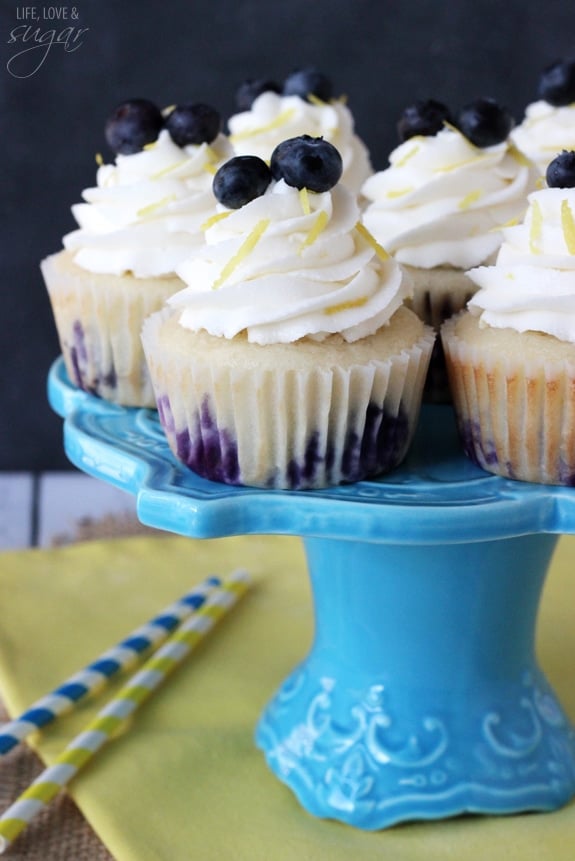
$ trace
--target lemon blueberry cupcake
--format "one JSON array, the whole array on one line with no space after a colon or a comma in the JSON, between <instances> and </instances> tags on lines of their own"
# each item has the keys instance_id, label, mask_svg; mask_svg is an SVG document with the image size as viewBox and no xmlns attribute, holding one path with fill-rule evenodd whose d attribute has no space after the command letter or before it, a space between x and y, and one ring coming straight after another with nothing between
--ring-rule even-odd
<instances>
[{"instance_id":1,"label":"lemon blueberry cupcake","mask_svg":"<svg viewBox=\"0 0 575 861\"><path fill-rule=\"evenodd\" d=\"M535 163L542 176L544 176L549 162L564 149L569 150L575 149L575 60L559 60L546 67L540 75L538 86L538 99L527 106L523 120L510 134L515 145Z\"/></svg>"},{"instance_id":2,"label":"lemon blueberry cupcake","mask_svg":"<svg viewBox=\"0 0 575 861\"><path fill-rule=\"evenodd\" d=\"M501 242L503 224L523 216L527 203L527 194L535 187L536 171L511 143L509 137L514 118L492 99L483 98L466 105L454 119L444 104L434 100L417 102L405 110L398 124L399 146L390 153L390 165L367 179L361 190L368 202L362 217L364 224L379 242L405 266L413 282L414 294L411 305L424 321L437 329L448 316L463 308L476 287L465 273L467 269L493 259ZM441 401L450 400L442 357L438 354L432 363L425 399Z\"/></svg>"},{"instance_id":3,"label":"lemon blueberry cupcake","mask_svg":"<svg viewBox=\"0 0 575 861\"><path fill-rule=\"evenodd\" d=\"M575 152L564 152L547 167L547 187L531 193L524 223L505 229L505 238L494 266L473 268L468 275L480 287L465 311L445 323L441 331L459 428L466 454L487 471L510 478L533 482L575 486Z\"/></svg>"},{"instance_id":4,"label":"lemon blueberry cupcake","mask_svg":"<svg viewBox=\"0 0 575 861\"><path fill-rule=\"evenodd\" d=\"M217 166L231 154L228 142L220 130L221 120L217 110L201 103L181 105L163 113L149 100L135 99L120 104L106 121L106 139L115 155L114 164L99 164L96 186L83 191L84 200L71 208L79 227L63 238L64 249L42 260L41 269L47 286L67 371L72 381L80 387L113 402L131 406L154 406L154 399L141 345L140 332L143 319L183 286L175 271L177 265L190 254L190 249L203 240L201 224L215 212L216 201L210 188Z\"/></svg>"},{"instance_id":5,"label":"lemon blueberry cupcake","mask_svg":"<svg viewBox=\"0 0 575 861\"><path fill-rule=\"evenodd\" d=\"M410 289L398 263L385 253L360 223L357 199L340 181L342 163L338 151L325 140L302 136L282 142L273 152L270 167L257 156L235 156L220 168L213 182L220 211L206 231L206 245L177 268L187 288L170 298L165 309L151 316L144 324L143 341L162 424L175 456L201 476L228 483L273 488L308 489L354 481L388 471L402 461L414 431L434 335L404 303Z\"/></svg>"},{"instance_id":6,"label":"lemon blueberry cupcake","mask_svg":"<svg viewBox=\"0 0 575 861\"><path fill-rule=\"evenodd\" d=\"M337 148L343 160L342 182L354 193L358 193L364 181L373 171L367 146L355 132L353 115L342 98L335 98L331 80L316 68L305 68L294 72L286 78L282 85L267 80L248 80L241 85L237 93L238 112L228 119L229 138L237 155L256 155L269 163L272 152L278 144L287 139L306 134L312 137L322 137Z\"/></svg>"}]
</instances>

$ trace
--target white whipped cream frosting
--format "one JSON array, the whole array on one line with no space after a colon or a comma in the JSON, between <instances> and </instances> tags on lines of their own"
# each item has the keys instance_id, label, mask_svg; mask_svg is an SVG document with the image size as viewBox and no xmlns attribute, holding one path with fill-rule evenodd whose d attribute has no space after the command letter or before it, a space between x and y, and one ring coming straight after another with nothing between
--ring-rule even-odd
<instances>
[{"instance_id":1,"label":"white whipped cream frosting","mask_svg":"<svg viewBox=\"0 0 575 861\"><path fill-rule=\"evenodd\" d=\"M470 312L480 316L482 324L500 328L511 328L519 332L534 331L546 333L564 341L575 342L575 189L545 188L530 194L529 208L522 224L508 228L495 265L473 269L466 274L481 288L468 304Z\"/></svg>"},{"instance_id":2,"label":"white whipped cream frosting","mask_svg":"<svg viewBox=\"0 0 575 861\"><path fill-rule=\"evenodd\" d=\"M531 104L526 108L525 115L522 121L511 133L511 137L516 147L535 163L541 174L545 175L548 164L563 150L575 150L575 103L565 106L554 106L543 100L539 100Z\"/></svg>"},{"instance_id":3,"label":"white whipped cream frosting","mask_svg":"<svg viewBox=\"0 0 575 861\"><path fill-rule=\"evenodd\" d=\"M322 137L337 148L343 160L343 172L341 180L351 191L358 193L364 181L373 172L368 151L362 140L355 134L353 117L346 105L339 101L327 103L316 101L308 102L298 96L283 96L267 90L256 98L249 110L232 115L228 121L231 142L236 155L256 155L268 162L275 147L284 140L305 134L315 137Z\"/></svg>"},{"instance_id":4,"label":"white whipped cream frosting","mask_svg":"<svg viewBox=\"0 0 575 861\"><path fill-rule=\"evenodd\" d=\"M359 225L359 209L356 197L340 184L326 193L301 192L282 181L271 184L265 194L236 210L221 210L222 217L206 230L206 244L177 268L177 274L190 286L171 297L169 304L181 308L180 325L195 331L204 330L213 335L231 338L245 330L249 341L260 344L289 343L307 337L322 340L336 332L350 343L372 334L388 321L410 293L410 286L397 262L384 254Z\"/></svg>"},{"instance_id":5,"label":"white whipped cream frosting","mask_svg":"<svg viewBox=\"0 0 575 861\"><path fill-rule=\"evenodd\" d=\"M363 184L362 193L369 200L362 217L365 225L381 244L402 263L426 269L442 265L466 269L484 262L498 249L502 239L501 226L513 219L521 218L526 210L528 193L534 189L537 173L534 167L507 142L480 149L453 127L444 127L437 135L413 137L404 142L391 153L389 167L376 173Z\"/></svg>"},{"instance_id":6,"label":"white whipped cream frosting","mask_svg":"<svg viewBox=\"0 0 575 861\"><path fill-rule=\"evenodd\" d=\"M216 204L211 188L215 170L232 152L225 136L220 135L211 144L191 145L181 148L172 141L168 131L163 129L155 143L134 154L117 156L114 164L102 164L97 171L96 186L82 191L84 202L73 205L72 212L80 228L63 237L64 247L72 252L78 266L95 273L122 275L128 271L137 277L173 276L177 265L190 254L190 247L203 241L202 224L214 213Z\"/></svg>"}]
</instances>

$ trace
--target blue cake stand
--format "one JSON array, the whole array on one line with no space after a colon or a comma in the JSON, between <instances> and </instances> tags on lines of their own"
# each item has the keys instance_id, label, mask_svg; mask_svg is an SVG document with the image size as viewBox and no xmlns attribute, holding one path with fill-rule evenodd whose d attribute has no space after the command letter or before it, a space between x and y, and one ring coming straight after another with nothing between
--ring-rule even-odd
<instances>
[{"instance_id":1,"label":"blue cake stand","mask_svg":"<svg viewBox=\"0 0 575 861\"><path fill-rule=\"evenodd\" d=\"M442 818L462 813L500 813L557 809L575 795L575 732L537 662L533 641L543 581L559 534L575 532L575 489L520 483L488 475L462 456L450 407L424 407L414 443L403 466L382 479L318 491L272 491L228 486L205 480L177 462L169 450L155 411L116 407L72 386L59 358L49 374L49 400L63 418L66 454L77 467L136 495L138 516L144 524L196 538L269 533L303 536L314 598L315 636L309 655L282 685L260 718L255 738L273 772L292 789L305 809L317 816L340 820L364 829L381 829L403 820Z\"/></svg>"}]
</instances>

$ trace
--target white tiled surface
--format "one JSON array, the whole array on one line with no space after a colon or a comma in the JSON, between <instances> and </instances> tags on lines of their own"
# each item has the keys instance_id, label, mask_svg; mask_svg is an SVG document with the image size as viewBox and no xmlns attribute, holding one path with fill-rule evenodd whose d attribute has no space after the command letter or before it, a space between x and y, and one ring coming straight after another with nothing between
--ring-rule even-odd
<instances>
[{"instance_id":1,"label":"white tiled surface","mask_svg":"<svg viewBox=\"0 0 575 861\"><path fill-rule=\"evenodd\" d=\"M75 471L46 473L36 477L26 473L0 473L0 550L21 549L33 544L43 547L52 545L56 539L67 536L73 536L79 523L86 518L96 520L112 516L135 518L136 503L134 497L104 482Z\"/></svg>"}]
</instances>

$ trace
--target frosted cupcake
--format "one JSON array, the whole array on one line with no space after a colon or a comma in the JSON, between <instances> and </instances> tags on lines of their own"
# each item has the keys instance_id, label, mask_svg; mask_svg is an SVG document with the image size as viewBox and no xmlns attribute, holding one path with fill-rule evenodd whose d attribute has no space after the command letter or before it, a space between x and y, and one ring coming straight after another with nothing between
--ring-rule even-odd
<instances>
[{"instance_id":1,"label":"frosted cupcake","mask_svg":"<svg viewBox=\"0 0 575 861\"><path fill-rule=\"evenodd\" d=\"M535 163L540 173L544 176L549 163L562 149L570 150L575 149L575 60L555 62L544 69L539 79L538 92L539 99L527 106L523 120L510 134L515 145Z\"/></svg>"},{"instance_id":2,"label":"frosted cupcake","mask_svg":"<svg viewBox=\"0 0 575 861\"><path fill-rule=\"evenodd\" d=\"M160 419L175 456L202 476L222 482L272 488L308 489L358 480L391 470L402 461L414 431L434 335L403 303L410 290L398 264L381 249L360 223L357 199L339 182L341 159L329 142L304 136L281 144L272 156L271 171L259 157L235 157L220 169L213 184L221 209L206 233L206 245L177 269L188 287L171 298L166 309L150 317L144 324L143 341L157 400Z\"/></svg>"},{"instance_id":3,"label":"frosted cupcake","mask_svg":"<svg viewBox=\"0 0 575 861\"><path fill-rule=\"evenodd\" d=\"M139 99L120 104L106 124L106 139L116 155L114 163L99 165L96 186L83 191L84 201L71 207L79 228L63 238L64 249L42 261L41 268L49 294L68 375L76 385L107 400L129 406L154 406L154 399L139 336L144 318L161 307L168 297L183 287L175 268L204 237L200 227L215 211L216 202L211 190L212 176L231 150L220 130L221 120L216 110L202 104L179 106L164 115L153 103Z\"/></svg>"},{"instance_id":4,"label":"frosted cupcake","mask_svg":"<svg viewBox=\"0 0 575 861\"><path fill-rule=\"evenodd\" d=\"M460 432L466 454L487 471L518 480L575 486L575 152L564 152L551 163L547 172L548 187L531 193L524 223L505 230L505 238L494 266L472 269L468 275L480 288L465 311L442 326L442 336Z\"/></svg>"},{"instance_id":5,"label":"frosted cupcake","mask_svg":"<svg viewBox=\"0 0 575 861\"><path fill-rule=\"evenodd\" d=\"M352 113L342 99L334 98L332 83L324 74L312 68L296 71L286 79L282 86L270 81L246 81L238 91L237 98L239 111L228 119L229 136L236 155L256 155L268 162L275 147L284 140L305 134L314 137L322 137L337 148L343 160L342 182L354 193L358 193L363 183L373 172L367 147L355 132Z\"/></svg>"},{"instance_id":6,"label":"frosted cupcake","mask_svg":"<svg viewBox=\"0 0 575 861\"><path fill-rule=\"evenodd\" d=\"M363 184L362 192L368 202L362 217L367 228L386 249L406 267L414 286L412 306L424 321L437 329L446 318L464 307L476 288L465 273L467 269L492 260L502 241L502 225L522 217L527 205L527 194L535 187L536 170L511 144L508 136L513 122L510 114L490 99L479 99L469 105L453 121L446 106L432 100L417 103L406 110L398 125L401 144L390 154L390 167L376 173ZM442 357L439 353L432 364L426 394L426 399L438 401L450 400Z\"/></svg>"}]
</instances>

